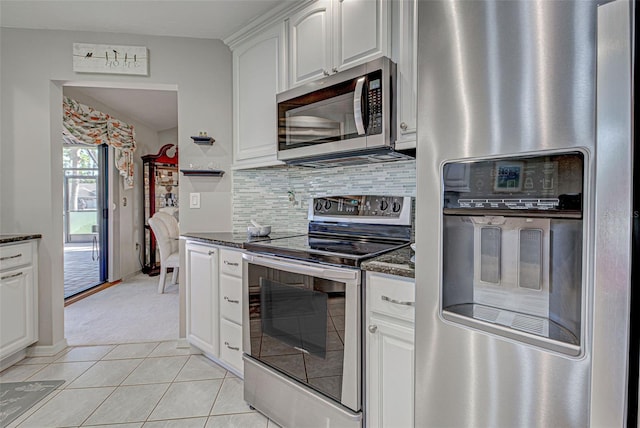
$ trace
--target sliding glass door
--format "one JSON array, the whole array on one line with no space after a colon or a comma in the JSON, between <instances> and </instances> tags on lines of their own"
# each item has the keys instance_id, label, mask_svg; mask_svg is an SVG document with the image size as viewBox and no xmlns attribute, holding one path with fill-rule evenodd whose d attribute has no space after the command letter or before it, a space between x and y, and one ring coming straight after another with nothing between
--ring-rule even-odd
<instances>
[{"instance_id":1,"label":"sliding glass door","mask_svg":"<svg viewBox=\"0 0 640 428\"><path fill-rule=\"evenodd\" d=\"M107 153L107 146L65 145L63 150L64 190L64 297L68 298L105 282L107 277L107 183L106 165Z\"/></svg>"}]
</instances>

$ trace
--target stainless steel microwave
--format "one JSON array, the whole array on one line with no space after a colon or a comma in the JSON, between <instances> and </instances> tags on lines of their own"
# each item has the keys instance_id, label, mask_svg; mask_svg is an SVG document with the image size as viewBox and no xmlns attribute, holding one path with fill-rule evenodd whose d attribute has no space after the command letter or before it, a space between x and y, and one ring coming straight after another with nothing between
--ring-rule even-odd
<instances>
[{"instance_id":1,"label":"stainless steel microwave","mask_svg":"<svg viewBox=\"0 0 640 428\"><path fill-rule=\"evenodd\" d=\"M290 90L277 94L278 120L278 159L290 163L316 167L396 160L409 157L394 151L395 135L395 116L396 66L389 58L382 57L372 61Z\"/></svg>"}]
</instances>

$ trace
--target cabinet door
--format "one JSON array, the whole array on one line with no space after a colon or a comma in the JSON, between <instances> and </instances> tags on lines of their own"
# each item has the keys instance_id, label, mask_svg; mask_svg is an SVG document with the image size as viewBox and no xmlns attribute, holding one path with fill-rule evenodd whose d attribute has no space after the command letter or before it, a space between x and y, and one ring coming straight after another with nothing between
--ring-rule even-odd
<instances>
[{"instance_id":1,"label":"cabinet door","mask_svg":"<svg viewBox=\"0 0 640 428\"><path fill-rule=\"evenodd\" d=\"M10 355L26 347L35 341L34 308L34 293L33 266L23 267L24 268L5 271L0 274L0 359Z\"/></svg>"},{"instance_id":2,"label":"cabinet door","mask_svg":"<svg viewBox=\"0 0 640 428\"><path fill-rule=\"evenodd\" d=\"M320 0L290 17L289 24L290 62L290 83L291 87L328 75L331 70L331 34L332 30L331 15L331 0Z\"/></svg>"},{"instance_id":3,"label":"cabinet door","mask_svg":"<svg viewBox=\"0 0 640 428\"><path fill-rule=\"evenodd\" d=\"M234 167L244 167L261 166L278 163L276 159L277 149L277 127L276 94L285 89L286 81L285 43L286 30L285 23L279 23L259 33L234 49L233 53L234 141Z\"/></svg>"},{"instance_id":4,"label":"cabinet door","mask_svg":"<svg viewBox=\"0 0 640 428\"><path fill-rule=\"evenodd\" d=\"M229 320L222 319L220 324L221 340L221 346L220 359L230 365L242 374L243 371L242 352L242 328L240 325L227 321Z\"/></svg>"},{"instance_id":5,"label":"cabinet door","mask_svg":"<svg viewBox=\"0 0 640 428\"><path fill-rule=\"evenodd\" d=\"M367 373L367 427L414 427L414 330L401 322L397 323L371 315L368 320Z\"/></svg>"},{"instance_id":6,"label":"cabinet door","mask_svg":"<svg viewBox=\"0 0 640 428\"><path fill-rule=\"evenodd\" d=\"M402 0L393 2L393 37L392 58L397 63L397 91L398 95L397 106L397 134L396 149L408 149L416 147L417 109L417 0Z\"/></svg>"},{"instance_id":7,"label":"cabinet door","mask_svg":"<svg viewBox=\"0 0 640 428\"><path fill-rule=\"evenodd\" d=\"M242 285L242 278L237 277L221 272L220 277L220 316L236 323L241 324L242 322L242 296L243 292Z\"/></svg>"},{"instance_id":8,"label":"cabinet door","mask_svg":"<svg viewBox=\"0 0 640 428\"><path fill-rule=\"evenodd\" d=\"M384 55L388 55L389 49L388 43L389 23L389 3L385 0L340 0L334 2L333 55L333 72L339 71Z\"/></svg>"},{"instance_id":9,"label":"cabinet door","mask_svg":"<svg viewBox=\"0 0 640 428\"><path fill-rule=\"evenodd\" d=\"M218 250L214 247L203 245L188 243L186 245L186 273L187 337L189 342L206 353L215 357L219 356L219 321L218 298Z\"/></svg>"}]
</instances>

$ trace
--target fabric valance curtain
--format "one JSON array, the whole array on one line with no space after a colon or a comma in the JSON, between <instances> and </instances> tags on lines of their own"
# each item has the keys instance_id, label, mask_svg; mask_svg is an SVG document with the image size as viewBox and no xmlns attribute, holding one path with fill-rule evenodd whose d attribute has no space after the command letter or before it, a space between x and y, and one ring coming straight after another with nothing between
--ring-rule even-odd
<instances>
[{"instance_id":1,"label":"fabric valance curtain","mask_svg":"<svg viewBox=\"0 0 640 428\"><path fill-rule=\"evenodd\" d=\"M136 148L134 127L97 110L89 106L84 105L68 97L63 97L63 106L64 114L63 125L72 136L85 143L95 145L106 144L115 147L115 161L116 167L124 179L124 188L132 188L134 181L134 164L133 153Z\"/></svg>"}]
</instances>

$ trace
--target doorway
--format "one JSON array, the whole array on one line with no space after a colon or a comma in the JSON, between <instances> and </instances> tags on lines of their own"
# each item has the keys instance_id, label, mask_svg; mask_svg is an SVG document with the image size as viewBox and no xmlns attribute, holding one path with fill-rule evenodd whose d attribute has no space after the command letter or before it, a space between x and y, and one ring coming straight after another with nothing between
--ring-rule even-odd
<instances>
[{"instance_id":1,"label":"doorway","mask_svg":"<svg viewBox=\"0 0 640 428\"><path fill-rule=\"evenodd\" d=\"M107 225L107 208L108 182L106 169L108 153L107 145L94 146L64 143L63 148L63 186L64 210L63 214L64 226L64 298L67 299L104 283L107 279L107 256L108 252Z\"/></svg>"}]
</instances>

